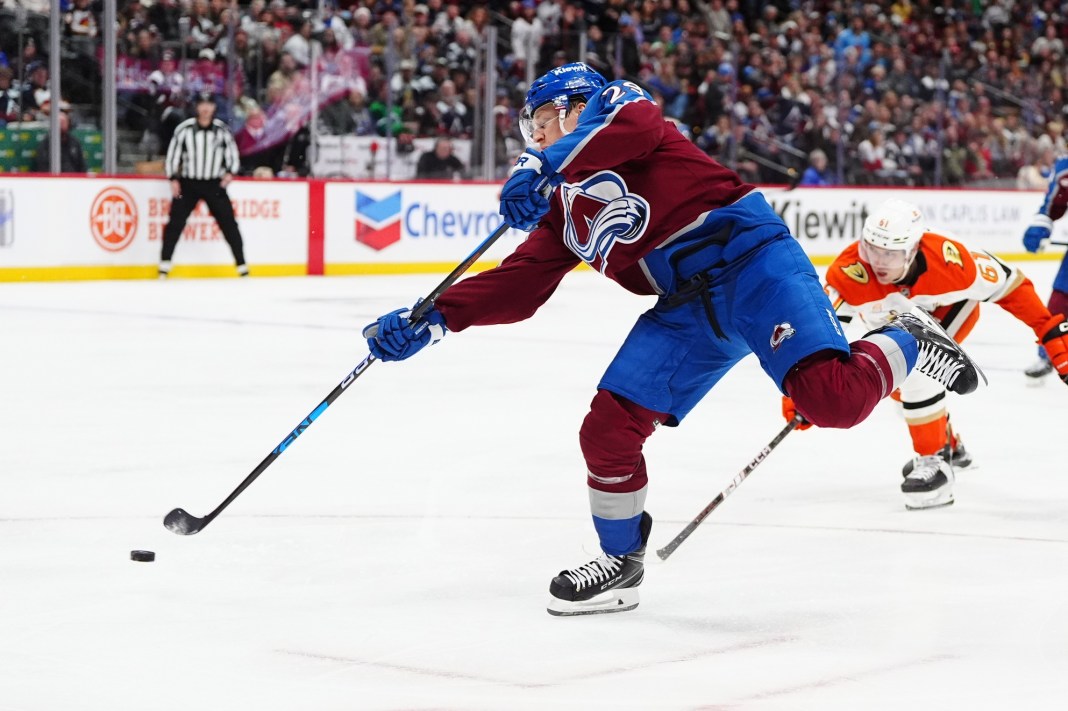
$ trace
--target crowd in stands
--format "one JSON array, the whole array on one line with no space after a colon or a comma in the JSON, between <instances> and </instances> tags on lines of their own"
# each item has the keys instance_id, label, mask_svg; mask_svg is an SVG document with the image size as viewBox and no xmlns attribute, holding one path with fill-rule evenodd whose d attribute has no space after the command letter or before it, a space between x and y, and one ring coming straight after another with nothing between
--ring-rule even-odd
<instances>
[{"instance_id":1,"label":"crowd in stands","mask_svg":"<svg viewBox=\"0 0 1068 711\"><path fill-rule=\"evenodd\" d=\"M144 131L149 149L164 150L171 130L188 113L191 94L208 88L220 96L220 114L236 131L246 167L305 174L313 75L335 79L316 110L318 131L340 135L407 135L470 139L478 133L480 49L487 27L498 27L498 83L494 108L497 162L505 165L520 143L514 122L530 77L562 63L584 59L608 77L634 80L652 92L666 115L707 153L760 183L948 185L1019 183L1022 188L1042 183L1054 156L1065 151L1068 1L898 0L866 3L835 0L516 0L490 3L455 0L253 0L233 6L223 0L119 0L118 50L129 82L121 84L124 126ZM45 0L0 0L0 122L38 118L47 87ZM84 97L67 96L90 76L99 76L101 0L64 0L64 59L79 58L73 82L63 76L64 98L81 104Z\"/></svg>"}]
</instances>

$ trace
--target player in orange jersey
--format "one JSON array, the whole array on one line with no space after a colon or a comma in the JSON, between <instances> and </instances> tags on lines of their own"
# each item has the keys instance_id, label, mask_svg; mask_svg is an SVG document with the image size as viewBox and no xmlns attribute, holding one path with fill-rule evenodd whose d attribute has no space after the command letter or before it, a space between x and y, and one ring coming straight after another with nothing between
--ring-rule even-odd
<instances>
[{"instance_id":1,"label":"player in orange jersey","mask_svg":"<svg viewBox=\"0 0 1068 711\"><path fill-rule=\"evenodd\" d=\"M963 341L979 318L979 302L994 302L1034 330L1060 377L1068 384L1068 324L1063 314L1052 315L1037 295L1031 281L1017 269L984 250L974 250L954 239L927 229L919 208L894 198L881 205L865 221L860 240L848 246L827 269L825 288L843 324L857 318L870 330L885 325L891 311L907 311L913 304L932 314L958 343ZM900 396L916 456L905 467L902 488L908 509L929 508L953 503L954 467L961 469L971 464L971 458L949 424L945 387L926 375L913 372L900 388ZM789 399L784 399L784 412L790 419L797 410Z\"/></svg>"}]
</instances>

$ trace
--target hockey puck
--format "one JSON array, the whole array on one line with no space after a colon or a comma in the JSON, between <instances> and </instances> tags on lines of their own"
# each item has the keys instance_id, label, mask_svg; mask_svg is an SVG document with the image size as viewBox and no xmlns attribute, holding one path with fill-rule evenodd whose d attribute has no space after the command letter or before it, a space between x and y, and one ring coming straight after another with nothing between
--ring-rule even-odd
<instances>
[{"instance_id":1,"label":"hockey puck","mask_svg":"<svg viewBox=\"0 0 1068 711\"><path fill-rule=\"evenodd\" d=\"M130 560L142 562L151 562L155 560L155 554L153 551L143 550L134 550L130 552Z\"/></svg>"}]
</instances>

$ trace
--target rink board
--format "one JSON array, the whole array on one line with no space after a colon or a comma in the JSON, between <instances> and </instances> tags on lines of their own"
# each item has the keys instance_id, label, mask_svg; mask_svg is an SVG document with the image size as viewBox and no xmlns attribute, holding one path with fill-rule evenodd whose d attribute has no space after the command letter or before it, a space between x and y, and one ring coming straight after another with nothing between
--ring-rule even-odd
<instances>
[{"instance_id":1,"label":"rink board","mask_svg":"<svg viewBox=\"0 0 1068 711\"><path fill-rule=\"evenodd\" d=\"M246 257L254 276L431 273L449 271L498 226L499 184L473 183L236 180L229 189L245 245ZM155 277L171 192L167 181L154 178L19 177L0 177L0 281ZM930 226L1005 257L1021 259L1060 259L1060 250L1039 256L1022 254L1020 238L1041 201L1039 192L844 188L795 189L761 188L813 261L824 265L858 236L865 217L882 201L893 197L911 200L926 213ZM202 202L190 217L173 260L175 276L234 276L233 258L213 218ZM511 229L477 269L491 267L525 238L525 234ZM1055 224L1054 240L1068 243L1068 220Z\"/></svg>"}]
</instances>

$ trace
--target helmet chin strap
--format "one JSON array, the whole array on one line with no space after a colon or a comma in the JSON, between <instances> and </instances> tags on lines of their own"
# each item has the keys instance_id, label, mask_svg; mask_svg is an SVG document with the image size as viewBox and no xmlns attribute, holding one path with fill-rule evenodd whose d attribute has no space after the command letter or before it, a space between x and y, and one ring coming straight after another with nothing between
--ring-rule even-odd
<instances>
[{"instance_id":1,"label":"helmet chin strap","mask_svg":"<svg viewBox=\"0 0 1068 711\"><path fill-rule=\"evenodd\" d=\"M558 114L558 121L560 130L562 135L567 135L572 132L566 128L565 124L565 120L568 114L568 107L560 107Z\"/></svg>"}]
</instances>

